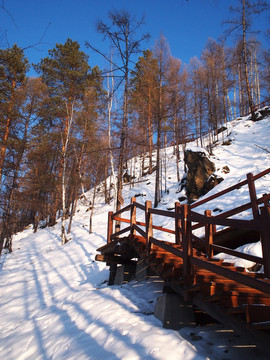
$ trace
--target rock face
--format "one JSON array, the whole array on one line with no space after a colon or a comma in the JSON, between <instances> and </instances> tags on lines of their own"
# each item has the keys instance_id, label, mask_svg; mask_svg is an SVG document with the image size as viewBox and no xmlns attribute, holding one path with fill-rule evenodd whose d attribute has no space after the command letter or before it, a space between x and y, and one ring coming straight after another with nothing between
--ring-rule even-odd
<instances>
[{"instance_id":1,"label":"rock face","mask_svg":"<svg viewBox=\"0 0 270 360\"><path fill-rule=\"evenodd\" d=\"M209 160L205 153L201 151L195 152L190 150L186 150L184 155L184 159L186 166L188 170L186 180L186 192L189 203L196 200L201 196L205 194L222 181L224 179L218 177L214 174L215 170L215 164Z\"/></svg>"}]
</instances>

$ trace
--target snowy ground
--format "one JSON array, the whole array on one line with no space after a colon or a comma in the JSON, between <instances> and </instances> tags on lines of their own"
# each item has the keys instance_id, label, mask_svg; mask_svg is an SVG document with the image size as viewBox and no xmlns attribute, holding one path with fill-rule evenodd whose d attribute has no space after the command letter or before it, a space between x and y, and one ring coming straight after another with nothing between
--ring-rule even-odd
<instances>
[{"instance_id":1,"label":"snowy ground","mask_svg":"<svg viewBox=\"0 0 270 360\"><path fill-rule=\"evenodd\" d=\"M153 316L155 300L162 292L162 282L157 279L150 279L139 283L134 281L122 286L108 286L106 282L109 274L107 265L95 261L96 249L106 243L107 212L113 209L113 203L109 206L104 204L102 196L98 195L93 223L93 234L88 234L89 214L88 207L91 191L87 200L80 200L70 236L71 241L61 247L60 234L60 222L53 228L40 229L36 234L29 228L15 236L13 242L13 253L3 255L0 259L0 358L5 360L42 359L77 359L123 359L129 360L149 359L175 360L184 359L259 359L254 354L252 344L243 345L243 341L230 330L218 325L207 327L185 328L180 331L175 331L162 328L162 323ZM214 154L213 160L219 169L226 165L230 167L230 174L221 174L225 179L211 194L244 179L247 172L257 173L270 167L269 141L270 137L270 118L255 123L245 119L231 122L228 134L233 143L228 146L217 145L213 150ZM166 153L168 167L166 188L170 191L162 199L160 208L170 208L178 198L175 160L172 148L167 148ZM153 200L154 188L154 174L132 188L128 185L124 186L123 194L126 206L132 196L139 195L137 201ZM244 202L248 196L248 188L234 191L230 196L214 201L210 208L214 210L217 206L223 211ZM270 176L268 175L256 182L256 190L258 194L269 193L270 183ZM260 243L243 247L242 250L260 256ZM167 228L174 224L163 223ZM251 213L246 213L245 218L251 217ZM197 211L205 211L202 205ZM170 240L169 234L165 240Z\"/></svg>"}]
</instances>

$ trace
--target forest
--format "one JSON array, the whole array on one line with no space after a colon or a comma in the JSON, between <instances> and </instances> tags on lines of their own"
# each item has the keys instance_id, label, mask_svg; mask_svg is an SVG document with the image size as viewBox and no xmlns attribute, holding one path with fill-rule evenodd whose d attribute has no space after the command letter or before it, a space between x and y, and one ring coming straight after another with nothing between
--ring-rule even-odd
<instances>
[{"instance_id":1,"label":"forest","mask_svg":"<svg viewBox=\"0 0 270 360\"><path fill-rule=\"evenodd\" d=\"M133 182L133 168L128 168L127 160L139 155L142 160L141 174L155 172L155 207L160 201L160 173L165 165L160 157L160 149L173 145L178 165L180 145L184 150L186 142L196 139L197 145L203 147L203 135L208 134L212 146L221 135L219 131L222 126L226 128L226 123L248 113L256 120L256 106L270 99L270 50L262 45L250 31L254 15L266 11L266 3L259 1L252 2L243 0L241 11L233 13L235 21L228 23L224 38L217 40L209 39L199 58L192 58L188 64L183 64L181 60L172 56L167 39L162 35L156 40L153 49L147 49L145 40L150 36L143 33L143 22L124 11L116 10L109 13L109 23L98 21L97 30L108 43L108 54L101 54L107 61L108 67L103 69L98 66L90 67L89 55L82 51L78 42L69 38L62 44L56 44L38 64L30 64L23 49L16 44L0 50L0 178L1 182L0 203L0 255L4 248L12 252L12 235L30 225L36 232L39 226L53 226L59 218L62 224L61 236L62 244L66 244L76 209L77 199L90 189L103 192L105 202L109 203L115 198L115 209L121 208L123 177L128 176ZM89 51L99 52L91 42L85 42ZM29 77L28 73L31 66L35 69L37 77ZM230 46L226 45L226 38L231 38ZM270 30L264 35L270 40ZM90 207L94 209L94 196ZM178 168L178 181L181 181Z\"/></svg>"}]
</instances>

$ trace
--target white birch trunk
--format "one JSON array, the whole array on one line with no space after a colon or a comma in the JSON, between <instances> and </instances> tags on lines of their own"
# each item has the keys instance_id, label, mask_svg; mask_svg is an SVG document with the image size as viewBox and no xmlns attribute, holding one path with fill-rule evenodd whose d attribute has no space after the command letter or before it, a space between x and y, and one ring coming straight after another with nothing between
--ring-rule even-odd
<instances>
[{"instance_id":1,"label":"white birch trunk","mask_svg":"<svg viewBox=\"0 0 270 360\"><path fill-rule=\"evenodd\" d=\"M107 94L108 96L108 141L109 153L111 168L112 175L113 179L114 199L114 211L116 211L117 203L117 181L114 168L114 161L113 154L111 146L111 113L113 102L114 81L114 79L111 71L111 78L112 80L111 87L110 89L109 77L107 82L108 86Z\"/></svg>"},{"instance_id":2,"label":"white birch trunk","mask_svg":"<svg viewBox=\"0 0 270 360\"><path fill-rule=\"evenodd\" d=\"M63 160L62 179L61 184L62 196L62 206L61 227L61 242L63 246L67 241L65 226L66 202L66 176L67 154L67 149L69 141L71 126L73 121L74 101L71 106L71 110L69 113L68 104L66 104L67 112L67 120L66 138L62 137L63 146L62 147L62 156Z\"/></svg>"}]
</instances>

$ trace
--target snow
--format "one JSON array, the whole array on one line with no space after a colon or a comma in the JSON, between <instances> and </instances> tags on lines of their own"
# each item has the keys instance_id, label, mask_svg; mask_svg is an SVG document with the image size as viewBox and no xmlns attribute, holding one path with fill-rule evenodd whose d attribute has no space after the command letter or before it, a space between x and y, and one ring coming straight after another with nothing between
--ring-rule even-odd
<instances>
[{"instance_id":1,"label":"snow","mask_svg":"<svg viewBox=\"0 0 270 360\"><path fill-rule=\"evenodd\" d=\"M93 224L93 234L88 234L89 218L90 213L87 209L92 195L91 190L85 199L79 200L77 210L73 223L69 242L62 247L60 237L60 222L51 228L39 229L35 235L30 227L15 235L13 241L13 252L0 256L0 307L0 358L5 360L42 359L74 359L78 360L119 359L133 360L140 359L186 359L225 359L254 358L253 344L245 344L236 334L220 325L208 327L185 328L179 331L164 329L160 321L153 316L155 299L162 294L162 282L157 277L140 282L133 281L121 286L107 286L109 271L105 263L95 262L96 249L106 243L107 212L113 209L113 204L105 205L101 192L97 195ZM222 146L221 140L213 150L212 158L217 168L217 173L226 179L205 196L210 195L245 179L248 172L256 174L270 167L270 153L262 149L269 149L270 129L270 117L254 123L246 118L228 123L228 138L233 142L228 146ZM165 176L163 172L163 196L159 208L164 209L172 208L180 195L177 191L176 165L172 147L166 149L167 174L165 191ZM131 197L137 196L136 201L143 203L154 198L154 174L145 177L133 187L124 184L123 195L126 205L130 203ZM248 189L245 187L215 200L208 206L212 211L217 207L223 211L240 205L248 200ZM256 181L256 190L258 195L269 193L270 183L270 174ZM238 250L261 257L261 247L259 242L243 246ZM169 219L165 220L154 215L154 223L173 229L174 223ZM158 232L157 237L173 241L173 235ZM250 267L253 263L243 260L236 265ZM140 165L138 157L134 174L138 176ZM231 172L227 174L222 173L222 169L226 164ZM218 256L232 261L231 257L223 253ZM206 209L202 204L195 211L202 212ZM246 211L243 218L250 219L251 213ZM179 165L183 175L183 160ZM138 215L143 220L143 215L138 209ZM196 144L192 143L188 147L194 149Z\"/></svg>"}]
</instances>

